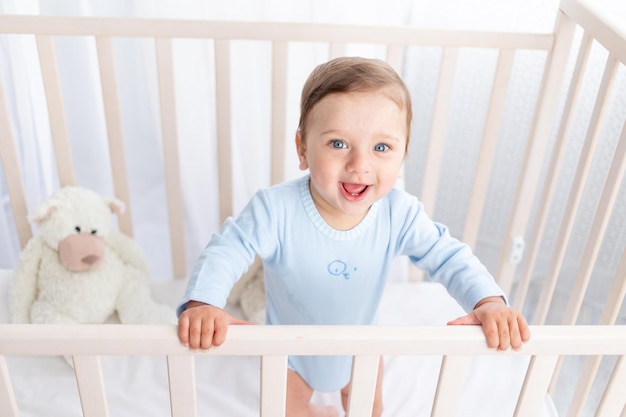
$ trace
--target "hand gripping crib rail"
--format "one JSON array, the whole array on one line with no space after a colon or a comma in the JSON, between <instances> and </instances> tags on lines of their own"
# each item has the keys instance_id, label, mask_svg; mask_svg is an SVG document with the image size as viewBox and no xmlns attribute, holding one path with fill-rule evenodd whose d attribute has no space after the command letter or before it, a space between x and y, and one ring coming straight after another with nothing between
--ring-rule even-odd
<instances>
[{"instance_id":1,"label":"hand gripping crib rail","mask_svg":"<svg viewBox=\"0 0 626 417\"><path fill-rule=\"evenodd\" d=\"M214 148L220 221L235 212L237 141L245 141L235 120L241 103L235 94L238 62L252 67L258 62L238 61L237 46L242 42L260 42L268 52L268 104L263 106L268 117L269 183L275 183L289 176L284 149L291 136L289 125L290 74L294 51L301 44L325 45L326 58L350 53L355 44L374 48L411 83L411 56L419 48L436 48L441 51L427 134L422 145L421 185L416 189L428 212L437 212L444 202L446 142L454 132L454 95L463 57L468 50L489 50L497 54L476 153L470 168L461 239L479 250L485 220L495 199L489 188L496 173L498 151L516 72L516 59L529 50L545 54L544 64L535 69L540 80L526 129L517 169L508 184L506 223L491 270L515 307L522 309L533 323L533 340L520 352L495 352L487 349L480 329L436 327L321 327L257 326L231 327L226 345L205 353L190 352L179 346L173 327L101 325L72 326L0 325L0 416L19 416L12 380L11 356L72 356L84 416L109 416L99 357L108 355L167 356L172 416L197 416L194 357L207 355L262 356L261 416L284 416L286 355L309 354L355 356L348 416L370 415L379 355L435 355L443 357L432 405L432 416L455 416L471 358L478 356L532 355L513 415L535 416L548 392L564 415L626 416L626 329L620 324L626 289L626 253L623 241L611 240L610 229L615 226L626 159L626 133L623 110L616 106L625 77L626 37L620 21L589 1L563 0L552 34L501 33L305 24L15 16L0 16L0 35L34 41L49 121L50 148L54 151L58 185L82 183L74 148L87 138L73 138L67 121L80 116L69 111L59 61L59 43L70 38L89 39L98 69L101 107L112 189L130 207L119 219L119 228L132 237L140 220L131 215L143 196L132 188L133 158L125 146L129 138L122 88L126 74L119 71L118 48L123 40L151 42L155 66L156 100L167 213L168 248L174 277L186 277L188 251L197 256L196 248L187 249L184 202L190 198L181 156L188 145L182 138L184 116L177 98L176 53L185 41L210 43L213 83L209 91L214 97ZM0 85L0 157L14 228L8 232L22 248L33 234L25 216L36 197L28 185L32 174L24 171L25 130L12 100L25 92L2 77ZM583 315L590 290L599 285L600 275L609 283L596 318ZM596 48L602 50L599 81L591 100L584 100L586 74L592 71ZM596 155L612 143L600 182L590 184ZM566 166L575 128L582 130L580 149L571 166ZM564 309L560 308L558 284L566 278L571 282ZM566 252L578 247L576 267L570 269ZM577 126L583 104L590 108L584 126ZM616 247L614 257L603 257L602 247ZM586 205L590 187L597 191L590 209ZM586 222L588 231L578 238L576 226ZM569 168L570 183L559 181L565 168ZM14 62L13 72L27 71ZM562 214L554 221L555 204ZM618 130L606 128L615 119ZM548 245L550 234L559 245ZM597 266L608 258L606 270Z\"/></svg>"}]
</instances>

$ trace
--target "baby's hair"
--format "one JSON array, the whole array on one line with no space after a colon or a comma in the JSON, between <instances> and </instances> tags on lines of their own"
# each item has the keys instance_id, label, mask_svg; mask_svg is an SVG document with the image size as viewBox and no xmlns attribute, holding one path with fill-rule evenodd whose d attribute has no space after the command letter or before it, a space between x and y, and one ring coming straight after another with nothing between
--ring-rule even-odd
<instances>
[{"instance_id":1,"label":"baby's hair","mask_svg":"<svg viewBox=\"0 0 626 417\"><path fill-rule=\"evenodd\" d=\"M307 124L312 110L316 104L326 96L335 93L366 92L383 90L406 114L407 130L406 145L408 149L412 111L410 94L405 84L393 68L382 60L357 57L340 57L327 62L316 67L307 79L302 90L300 119L298 129L303 140L305 140Z\"/></svg>"}]
</instances>

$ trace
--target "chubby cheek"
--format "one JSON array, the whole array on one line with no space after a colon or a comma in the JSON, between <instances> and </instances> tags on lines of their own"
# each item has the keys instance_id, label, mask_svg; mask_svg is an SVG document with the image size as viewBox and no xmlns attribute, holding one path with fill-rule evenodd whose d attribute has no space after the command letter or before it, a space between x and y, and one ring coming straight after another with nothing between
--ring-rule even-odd
<instances>
[{"instance_id":1,"label":"chubby cheek","mask_svg":"<svg viewBox=\"0 0 626 417\"><path fill-rule=\"evenodd\" d=\"M314 176L318 176L326 170L325 165L324 158L321 158L313 153L304 151L299 154L299 168L302 170L309 170L312 177Z\"/></svg>"},{"instance_id":2,"label":"chubby cheek","mask_svg":"<svg viewBox=\"0 0 626 417\"><path fill-rule=\"evenodd\" d=\"M376 186L375 199L381 198L392 190L398 183L398 179L402 177L403 173L402 166L393 165L386 168L386 169L379 171L376 180Z\"/></svg>"},{"instance_id":3,"label":"chubby cheek","mask_svg":"<svg viewBox=\"0 0 626 417\"><path fill-rule=\"evenodd\" d=\"M312 185L322 194L324 194L324 190L328 189L331 182L336 184L337 181L331 181L331 179L328 171L324 169L318 165L314 167L317 169L310 169L310 176Z\"/></svg>"}]
</instances>

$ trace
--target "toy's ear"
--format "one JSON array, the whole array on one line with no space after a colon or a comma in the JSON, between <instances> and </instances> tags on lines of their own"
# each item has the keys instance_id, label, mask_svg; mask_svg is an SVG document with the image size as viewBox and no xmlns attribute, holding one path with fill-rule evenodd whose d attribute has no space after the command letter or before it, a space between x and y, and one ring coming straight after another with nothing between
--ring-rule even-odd
<instances>
[{"instance_id":1,"label":"toy's ear","mask_svg":"<svg viewBox=\"0 0 626 417\"><path fill-rule=\"evenodd\" d=\"M112 197L107 198L103 197L104 200L111 210L111 212L116 214L119 215L123 214L125 210L125 206L124 202L116 198Z\"/></svg>"},{"instance_id":2,"label":"toy's ear","mask_svg":"<svg viewBox=\"0 0 626 417\"><path fill-rule=\"evenodd\" d=\"M56 211L57 207L57 203L53 201L50 201L43 204L36 209L31 213L27 217L29 221L34 223L39 224L49 219L52 214Z\"/></svg>"}]
</instances>

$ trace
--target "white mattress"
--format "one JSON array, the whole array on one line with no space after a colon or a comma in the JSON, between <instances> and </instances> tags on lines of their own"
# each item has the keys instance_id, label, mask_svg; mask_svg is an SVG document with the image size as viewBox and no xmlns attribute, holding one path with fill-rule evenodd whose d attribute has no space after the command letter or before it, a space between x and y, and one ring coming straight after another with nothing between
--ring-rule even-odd
<instances>
[{"instance_id":1,"label":"white mattress","mask_svg":"<svg viewBox=\"0 0 626 417\"><path fill-rule=\"evenodd\" d=\"M79 399L73 372L61 357L8 357L7 361L21 417L65 417L82 416ZM102 357L102 363L111 417L170 416L170 410L165 357ZM198 390L199 415L210 415L228 417L245 417L258 416L259 400L260 361L258 357L215 357L197 356L196 361L196 375ZM476 357L470 369L458 416L469 417L498 417L512 415L528 363L529 357L507 356ZM384 417L412 417L429 416L434 395L441 357L386 357L384 380ZM451 299L440 285L429 283L393 283L388 286L382 301L380 319L382 325L411 325L440 326L463 313L460 307ZM160 282L153 284L154 298L174 306L183 292L184 281ZM7 322L7 288L10 281L10 271L0 271L0 322ZM338 393L315 393L314 402L340 405ZM558 415L550 398L546 396L540 417L550 417Z\"/></svg>"}]
</instances>

